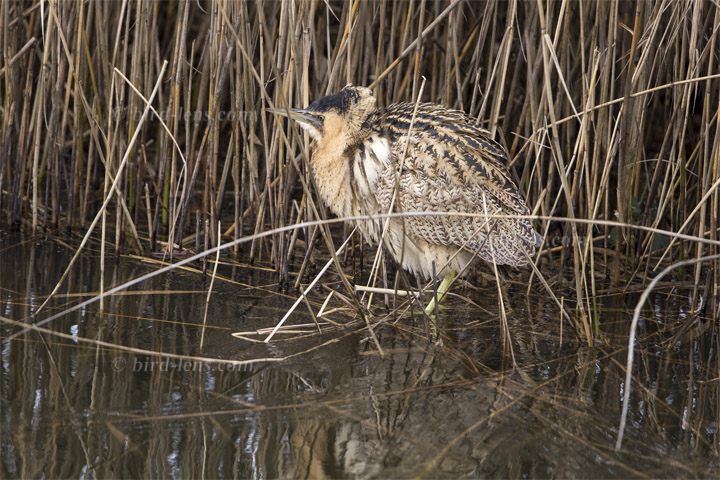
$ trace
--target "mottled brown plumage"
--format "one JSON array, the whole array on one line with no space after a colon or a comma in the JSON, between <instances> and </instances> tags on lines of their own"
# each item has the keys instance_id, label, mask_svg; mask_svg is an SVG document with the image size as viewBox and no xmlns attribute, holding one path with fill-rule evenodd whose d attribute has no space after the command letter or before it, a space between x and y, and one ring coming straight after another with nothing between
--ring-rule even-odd
<instances>
[{"instance_id":1,"label":"mottled brown plumage","mask_svg":"<svg viewBox=\"0 0 720 480\"><path fill-rule=\"evenodd\" d=\"M319 99L303 110L290 110L290 117L300 123L313 139L313 152L310 164L320 195L327 206L340 218L386 213L391 212L446 212L481 214L526 215L531 212L511 179L506 167L507 158L502 147L492 140L489 133L478 126L462 112L430 103L414 104L408 103L395 104L383 109L376 109L376 100L368 88L347 86L337 94ZM365 237L373 243L379 241L385 228L385 245L396 260L407 270L431 277L433 260L438 274L462 271L477 256L487 261L514 266L524 266L542 240L528 220L515 218L489 219L478 217L438 215L394 218L385 226L386 218L356 222ZM288 115L285 109L273 109L275 113ZM415 111L414 125L409 128Z\"/></svg>"}]
</instances>

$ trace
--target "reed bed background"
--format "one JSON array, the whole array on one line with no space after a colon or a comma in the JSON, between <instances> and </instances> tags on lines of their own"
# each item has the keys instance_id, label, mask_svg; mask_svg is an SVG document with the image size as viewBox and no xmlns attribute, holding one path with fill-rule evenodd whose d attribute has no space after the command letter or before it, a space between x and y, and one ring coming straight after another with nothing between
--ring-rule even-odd
<instances>
[{"instance_id":1,"label":"reed bed background","mask_svg":"<svg viewBox=\"0 0 720 480\"><path fill-rule=\"evenodd\" d=\"M642 289L668 264L686 262L671 273L692 290L692 310L708 318L720 318L718 249L720 112L720 6L714 2L677 1L639 2L358 1L159 2L5 1L0 4L3 48L0 173L0 225L28 233L46 233L78 239L89 232L109 252L164 253L171 258L188 248L200 251L224 242L324 216L313 194L305 163L309 147L297 128L275 120L264 108L275 106L301 107L350 83L372 87L380 105L420 99L459 108L478 120L508 147L513 168L546 242L537 264L553 288L561 289L581 335L589 341L597 334L596 299L599 289ZM282 232L235 247L233 254L272 265L281 284L297 287L320 235L318 226ZM142 117L154 89L153 114Z\"/></svg>"}]
</instances>

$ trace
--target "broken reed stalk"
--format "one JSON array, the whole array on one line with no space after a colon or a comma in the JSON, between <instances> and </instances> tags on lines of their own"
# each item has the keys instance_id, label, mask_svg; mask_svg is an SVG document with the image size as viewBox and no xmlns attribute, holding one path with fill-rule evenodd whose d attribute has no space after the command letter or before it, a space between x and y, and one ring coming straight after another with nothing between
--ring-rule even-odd
<instances>
[{"instance_id":1,"label":"broken reed stalk","mask_svg":"<svg viewBox=\"0 0 720 480\"><path fill-rule=\"evenodd\" d=\"M220 254L219 248L216 253L215 261L213 266L213 270L205 301L200 343L200 350L202 351L203 346L204 342L205 331L207 323L207 317L209 309L210 301L211 296L217 273L217 269L219 264ZM221 227L221 222L218 222L217 227L217 232L218 238L220 237Z\"/></svg>"},{"instance_id":2,"label":"broken reed stalk","mask_svg":"<svg viewBox=\"0 0 720 480\"><path fill-rule=\"evenodd\" d=\"M40 312L58 290L92 233L94 228L101 216L103 217L103 222L102 235L105 236L105 225L104 216L108 205L113 197L113 193L117 184L121 177L121 174L126 164L133 145L141 129L137 129L133 137L130 141L128 148L119 165L117 173L111 186L105 189L106 197L103 205L88 229L68 266L59 280L53 290L43 303L37 310L35 314L41 313ZM167 62L163 63L159 78L150 96L147 104L139 123L140 127L150 112L150 105L158 91ZM101 260L105 256L101 253ZM100 246L105 246L103 242ZM107 180L109 183L109 174Z\"/></svg>"},{"instance_id":3,"label":"broken reed stalk","mask_svg":"<svg viewBox=\"0 0 720 480\"><path fill-rule=\"evenodd\" d=\"M211 2L207 10L190 0L174 4L142 1L131 3L44 2L37 1L31 6L17 2L0 2L3 54L0 127L0 223L28 232L86 229L86 219L109 207L103 199L116 197L116 217L106 225L115 248L167 248L166 255L202 234L191 227L221 220L232 227L233 239L286 226L297 220L322 218L322 207L315 202L307 169L308 140L293 127L264 113L266 106L302 106L349 83L371 85L380 105L413 100L423 76L427 79L421 100L439 102L464 110L507 144L513 168L533 210L545 218L589 219L590 223L538 221L550 247L561 246L559 254L544 254L557 270L567 270L573 280L573 293L556 296L574 303L584 342L599 334L596 279L609 275L619 291L632 282L647 283L665 263L716 254L718 246L691 239L718 240L720 200L718 167L720 72L717 52L720 5L687 1L651 5L617 2L426 2L358 1L334 4L319 2ZM276 267L279 282L289 284L299 269L308 267L317 229L308 228L289 235L279 234L237 252ZM718 279L719 260L678 273L692 275L694 306L706 299L707 310L716 319L720 310ZM138 122L145 103L124 83L115 83L115 69L124 73L140 92L150 91L166 59L172 65L154 105L169 129L154 119ZM594 220L655 228L643 232ZM116 152L128 152L126 168L118 169ZM210 227L209 245L219 245L222 237ZM682 241L656 231L685 232ZM304 244L303 262L296 262L298 244ZM324 231L328 250L335 251L328 231ZM105 175L114 186L103 193ZM190 218L199 211L200 223Z\"/></svg>"}]
</instances>

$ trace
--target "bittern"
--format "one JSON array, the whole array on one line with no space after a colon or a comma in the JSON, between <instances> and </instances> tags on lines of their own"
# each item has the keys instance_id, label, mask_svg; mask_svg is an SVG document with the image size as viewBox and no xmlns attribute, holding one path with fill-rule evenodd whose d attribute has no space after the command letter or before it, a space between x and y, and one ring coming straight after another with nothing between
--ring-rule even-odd
<instances>
[{"instance_id":1,"label":"bittern","mask_svg":"<svg viewBox=\"0 0 720 480\"><path fill-rule=\"evenodd\" d=\"M425 215L357 220L353 222L371 244L382 240L387 250L403 268L428 279L435 273L444 277L437 294L442 298L457 275L478 258L491 262L518 267L526 265L542 240L528 219L512 217L531 213L506 168L507 157L503 148L491 138L490 133L477 125L461 111L430 103L400 103L379 109L370 89L348 85L338 93L320 98L305 109L269 109L276 114L286 116L299 123L312 139L311 170L321 198L334 214L342 218L404 212L443 212L443 215Z\"/></svg>"}]
</instances>

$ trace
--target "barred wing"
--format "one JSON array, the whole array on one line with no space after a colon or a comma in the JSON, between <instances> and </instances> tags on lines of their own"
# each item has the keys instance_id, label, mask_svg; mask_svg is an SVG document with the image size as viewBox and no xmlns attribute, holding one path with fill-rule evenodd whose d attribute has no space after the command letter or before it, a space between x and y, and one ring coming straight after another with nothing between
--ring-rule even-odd
<instances>
[{"instance_id":1,"label":"barred wing","mask_svg":"<svg viewBox=\"0 0 720 480\"><path fill-rule=\"evenodd\" d=\"M528 207L509 176L504 163L506 158L501 147L487 137L487 132L455 116L452 123L447 117L438 120L422 116L419 108L415 127L408 138L407 129L403 135L397 131L391 149L392 161L386 163L378 176L373 193L384 211L388 211L397 184L397 197L393 211L399 212L437 211L471 215L409 217L405 220L408 234L434 244L456 245L474 252L487 261L516 266L526 265L527 259L523 250L532 255L541 239L527 219L486 219L480 215L524 215L529 213ZM407 142L407 152L403 161L401 158ZM444 110L453 113L458 111Z\"/></svg>"}]
</instances>

